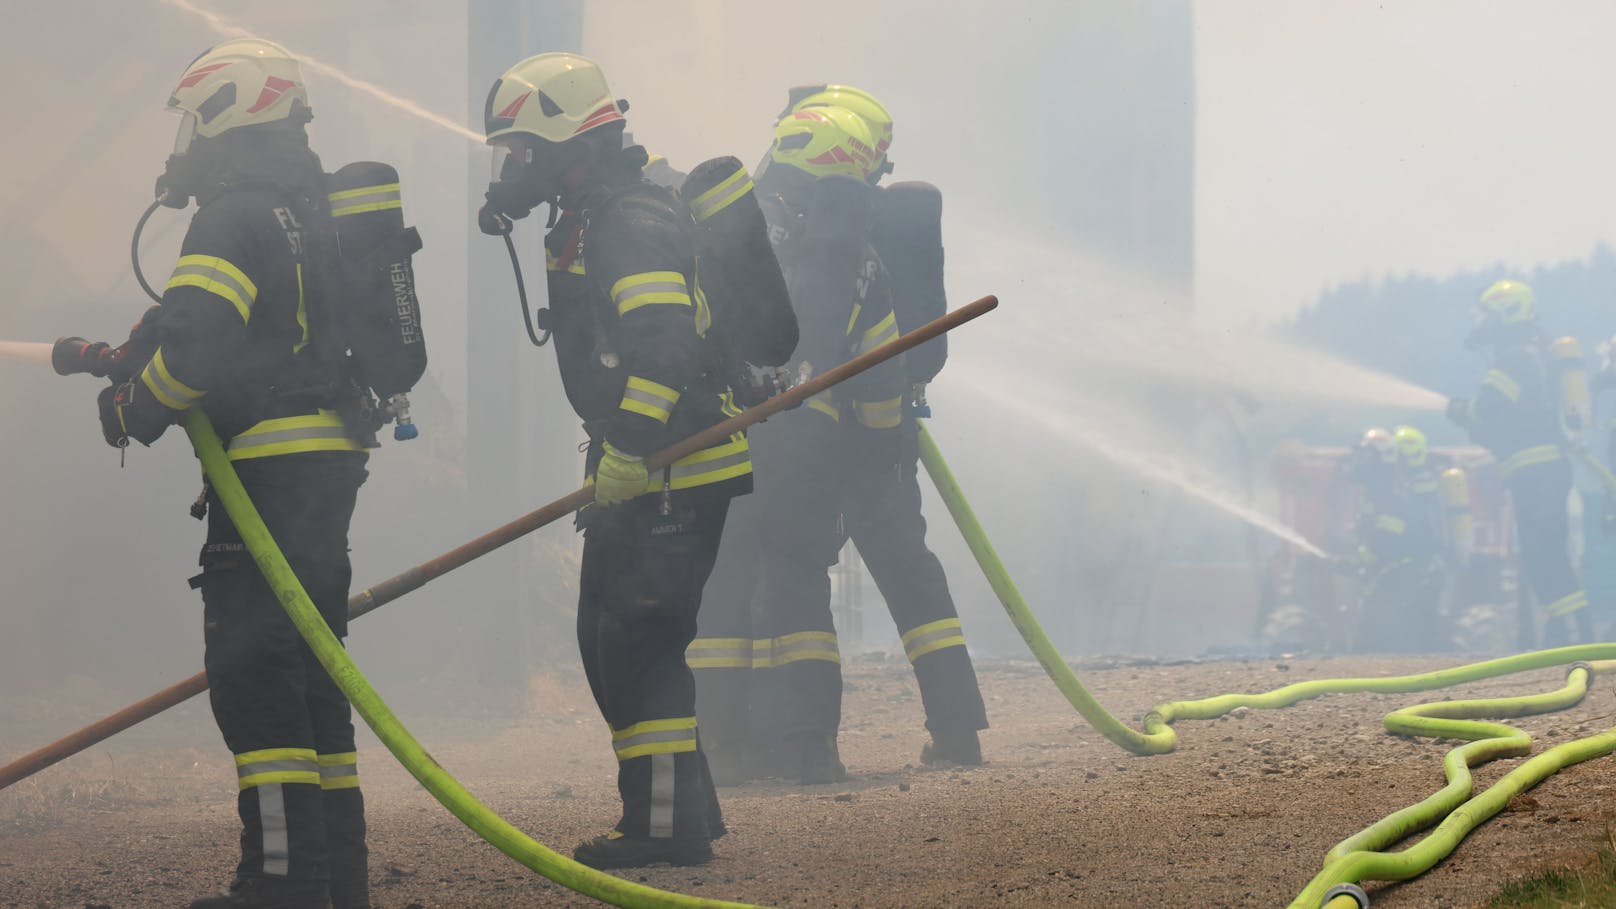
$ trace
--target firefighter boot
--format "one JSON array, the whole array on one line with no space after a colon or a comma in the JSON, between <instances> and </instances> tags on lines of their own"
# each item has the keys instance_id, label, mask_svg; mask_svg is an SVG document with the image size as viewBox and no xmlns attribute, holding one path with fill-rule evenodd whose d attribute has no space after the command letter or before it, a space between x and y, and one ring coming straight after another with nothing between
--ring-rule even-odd
<instances>
[{"instance_id":1,"label":"firefighter boot","mask_svg":"<svg viewBox=\"0 0 1616 909\"><path fill-rule=\"evenodd\" d=\"M788 746L794 745L798 762L797 771L798 782L805 785L826 784L844 781L847 776L846 768L839 759L839 753L835 737L827 735L815 735L791 742Z\"/></svg>"},{"instance_id":2,"label":"firefighter boot","mask_svg":"<svg viewBox=\"0 0 1616 909\"><path fill-rule=\"evenodd\" d=\"M356 787L328 789L321 793L330 861L330 890L333 909L371 909L368 885L368 851L365 841L366 829L362 790Z\"/></svg>"},{"instance_id":3,"label":"firefighter boot","mask_svg":"<svg viewBox=\"0 0 1616 909\"><path fill-rule=\"evenodd\" d=\"M191 901L190 909L325 909L330 904L328 887L326 881L288 881L284 879L262 878L237 878L227 892Z\"/></svg>"},{"instance_id":4,"label":"firefighter boot","mask_svg":"<svg viewBox=\"0 0 1616 909\"><path fill-rule=\"evenodd\" d=\"M709 840L667 838L629 837L615 831L609 834L595 837L580 844L573 851L573 858L580 863L599 870L642 867L658 864L689 866L705 864L714 858Z\"/></svg>"},{"instance_id":5,"label":"firefighter boot","mask_svg":"<svg viewBox=\"0 0 1616 909\"><path fill-rule=\"evenodd\" d=\"M926 764L945 763L952 763L975 766L983 763L977 730L962 730L956 732L934 733L931 741L924 746L921 755L921 761Z\"/></svg>"}]
</instances>

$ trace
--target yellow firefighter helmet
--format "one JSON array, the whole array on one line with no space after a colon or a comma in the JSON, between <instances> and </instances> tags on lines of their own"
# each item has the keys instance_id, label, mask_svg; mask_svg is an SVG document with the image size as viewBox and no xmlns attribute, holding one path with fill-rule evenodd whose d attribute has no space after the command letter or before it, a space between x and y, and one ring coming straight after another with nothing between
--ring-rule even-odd
<instances>
[{"instance_id":1,"label":"yellow firefighter helmet","mask_svg":"<svg viewBox=\"0 0 1616 909\"><path fill-rule=\"evenodd\" d=\"M193 138L211 138L233 129L300 117L305 123L311 116L308 96L300 65L290 53L274 43L258 39L236 39L217 45L194 60L184 72L166 104L169 109L184 115L174 151L183 155Z\"/></svg>"},{"instance_id":2,"label":"yellow firefighter helmet","mask_svg":"<svg viewBox=\"0 0 1616 909\"><path fill-rule=\"evenodd\" d=\"M851 176L865 181L871 175L875 157L872 137L863 120L850 111L839 107L812 107L787 115L776 126L768 163L793 167L816 178L831 176Z\"/></svg>"},{"instance_id":3,"label":"yellow firefighter helmet","mask_svg":"<svg viewBox=\"0 0 1616 909\"><path fill-rule=\"evenodd\" d=\"M485 106L485 129L487 141L492 144L503 137L526 134L554 143L560 143L610 124L624 122L623 108L612 94L598 65L577 54L554 52L529 57L508 69L491 88Z\"/></svg>"}]
</instances>

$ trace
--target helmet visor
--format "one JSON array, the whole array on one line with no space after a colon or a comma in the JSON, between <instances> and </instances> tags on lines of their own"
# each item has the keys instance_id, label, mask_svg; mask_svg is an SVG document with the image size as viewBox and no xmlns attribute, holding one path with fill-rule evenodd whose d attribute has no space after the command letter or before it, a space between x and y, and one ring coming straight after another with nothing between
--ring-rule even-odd
<instances>
[{"instance_id":1,"label":"helmet visor","mask_svg":"<svg viewBox=\"0 0 1616 909\"><path fill-rule=\"evenodd\" d=\"M526 166L532 163L533 155L531 148L519 143L501 143L493 146L490 178L490 182L512 181L518 179Z\"/></svg>"},{"instance_id":2,"label":"helmet visor","mask_svg":"<svg viewBox=\"0 0 1616 909\"><path fill-rule=\"evenodd\" d=\"M173 154L178 155L185 155L196 137L198 120L196 113L180 111L182 115L174 143Z\"/></svg>"}]
</instances>

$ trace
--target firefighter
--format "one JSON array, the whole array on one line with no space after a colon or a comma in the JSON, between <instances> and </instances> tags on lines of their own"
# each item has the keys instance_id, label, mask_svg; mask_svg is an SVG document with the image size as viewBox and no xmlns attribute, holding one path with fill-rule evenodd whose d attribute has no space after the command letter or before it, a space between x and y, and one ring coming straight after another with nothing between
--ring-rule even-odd
<instances>
[{"instance_id":1,"label":"firefighter","mask_svg":"<svg viewBox=\"0 0 1616 909\"><path fill-rule=\"evenodd\" d=\"M1593 640L1587 595L1572 565L1569 549L1568 496L1571 490L1572 474L1561 429L1558 373L1536 321L1534 292L1524 282L1502 279L1486 289L1477 302L1477 324L1465 343L1469 349L1487 348L1491 365L1475 398L1450 400L1447 415L1496 457L1514 506L1524 582L1548 618L1546 641L1551 645ZM1522 648L1535 646L1529 623L1522 623Z\"/></svg>"},{"instance_id":2,"label":"firefighter","mask_svg":"<svg viewBox=\"0 0 1616 909\"><path fill-rule=\"evenodd\" d=\"M747 439L739 434L648 476L644 456L739 412L723 377L710 372L710 312L697 280L689 217L673 194L642 179L646 151L622 145L625 105L613 97L597 64L575 54L546 53L521 61L502 75L488 95L485 122L497 169L478 223L486 231L500 234L542 202L559 214L546 238L550 317L564 387L588 434L585 482L595 490L595 501L577 515L584 540L576 627L584 668L617 757L622 813L613 830L575 848L575 859L596 868L634 867L661 862L691 866L712 860L711 840L726 832L697 731L693 678L683 656L695 633L702 589L715 558L730 498L750 491L752 470Z\"/></svg>"},{"instance_id":3,"label":"firefighter","mask_svg":"<svg viewBox=\"0 0 1616 909\"><path fill-rule=\"evenodd\" d=\"M903 359L907 394L900 400L865 406L860 422L893 432L850 432L850 489L844 500L843 523L888 606L917 677L931 741L922 749L922 762L982 763L978 733L988 725L975 672L942 566L926 545L919 484L918 417L929 416L925 387L938 375L947 357L945 336L906 353ZM870 242L890 285L898 330L911 331L945 314L947 307L943 283L943 253L940 230L941 196L930 184L907 182L879 188L872 201ZM874 156L865 179L874 186L894 169L888 155L893 133L892 116L876 97L856 87L835 84L796 90L792 113L836 106L854 113L868 128Z\"/></svg>"},{"instance_id":4,"label":"firefighter","mask_svg":"<svg viewBox=\"0 0 1616 909\"><path fill-rule=\"evenodd\" d=\"M1364 487L1356 525L1357 550L1350 563L1361 578L1359 623L1354 646L1358 652L1424 651L1434 648L1437 604L1441 578L1437 536L1419 494L1415 492L1400 450L1413 441L1406 432L1401 440L1382 427L1367 429L1355 450L1349 472Z\"/></svg>"},{"instance_id":5,"label":"firefighter","mask_svg":"<svg viewBox=\"0 0 1616 909\"><path fill-rule=\"evenodd\" d=\"M199 203L158 309L136 330L152 344L133 378L101 392L101 424L108 443L123 449L131 438L149 446L189 409L201 406L218 430L240 479L320 612L339 638L345 635L350 569L347 534L358 490L366 476L366 453L339 415L340 364L323 343L320 310L331 298L321 287L322 243L334 233L320 162L308 145L305 126L312 116L299 64L285 50L266 41L229 40L203 54L185 70L167 106L181 116L178 139L159 188L167 204L183 209L192 195ZM213 714L237 765L241 856L229 893L194 901L196 909L235 907L369 907L365 829L349 704L297 633L214 494L207 491L207 538L192 585L203 598L205 657Z\"/></svg>"}]
</instances>

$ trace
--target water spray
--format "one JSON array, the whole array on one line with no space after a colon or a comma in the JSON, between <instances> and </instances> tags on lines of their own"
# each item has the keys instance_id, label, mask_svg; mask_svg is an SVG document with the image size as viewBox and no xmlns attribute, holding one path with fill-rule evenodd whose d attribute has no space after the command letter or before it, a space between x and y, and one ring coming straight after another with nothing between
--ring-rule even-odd
<instances>
[{"instance_id":1,"label":"water spray","mask_svg":"<svg viewBox=\"0 0 1616 909\"><path fill-rule=\"evenodd\" d=\"M480 133L411 101L391 93L373 83L354 77L332 65L300 52L288 50L304 66L414 117L451 132L477 145L484 144L484 136ZM211 29L225 38L258 38L263 37L234 24L213 12L201 9L186 0L163 0L169 5L204 20Z\"/></svg>"},{"instance_id":2,"label":"water spray","mask_svg":"<svg viewBox=\"0 0 1616 909\"><path fill-rule=\"evenodd\" d=\"M0 341L0 358L13 359L31 362L51 362L52 344L37 342Z\"/></svg>"},{"instance_id":3,"label":"water spray","mask_svg":"<svg viewBox=\"0 0 1616 909\"><path fill-rule=\"evenodd\" d=\"M991 399L997 407L1014 412L1030 424L1046 427L1066 441L1094 452L1116 465L1147 479L1164 484L1319 558L1329 559L1328 554L1293 529L1244 502L1241 496L1227 489L1210 474L1189 470L1184 463L1160 454L1118 441L1116 427L1120 421L1076 414L1069 406L1055 407L1044 401L1033 401L1024 390L1032 386L1018 382L1003 382L996 382L972 382L965 386L971 392Z\"/></svg>"}]
</instances>

